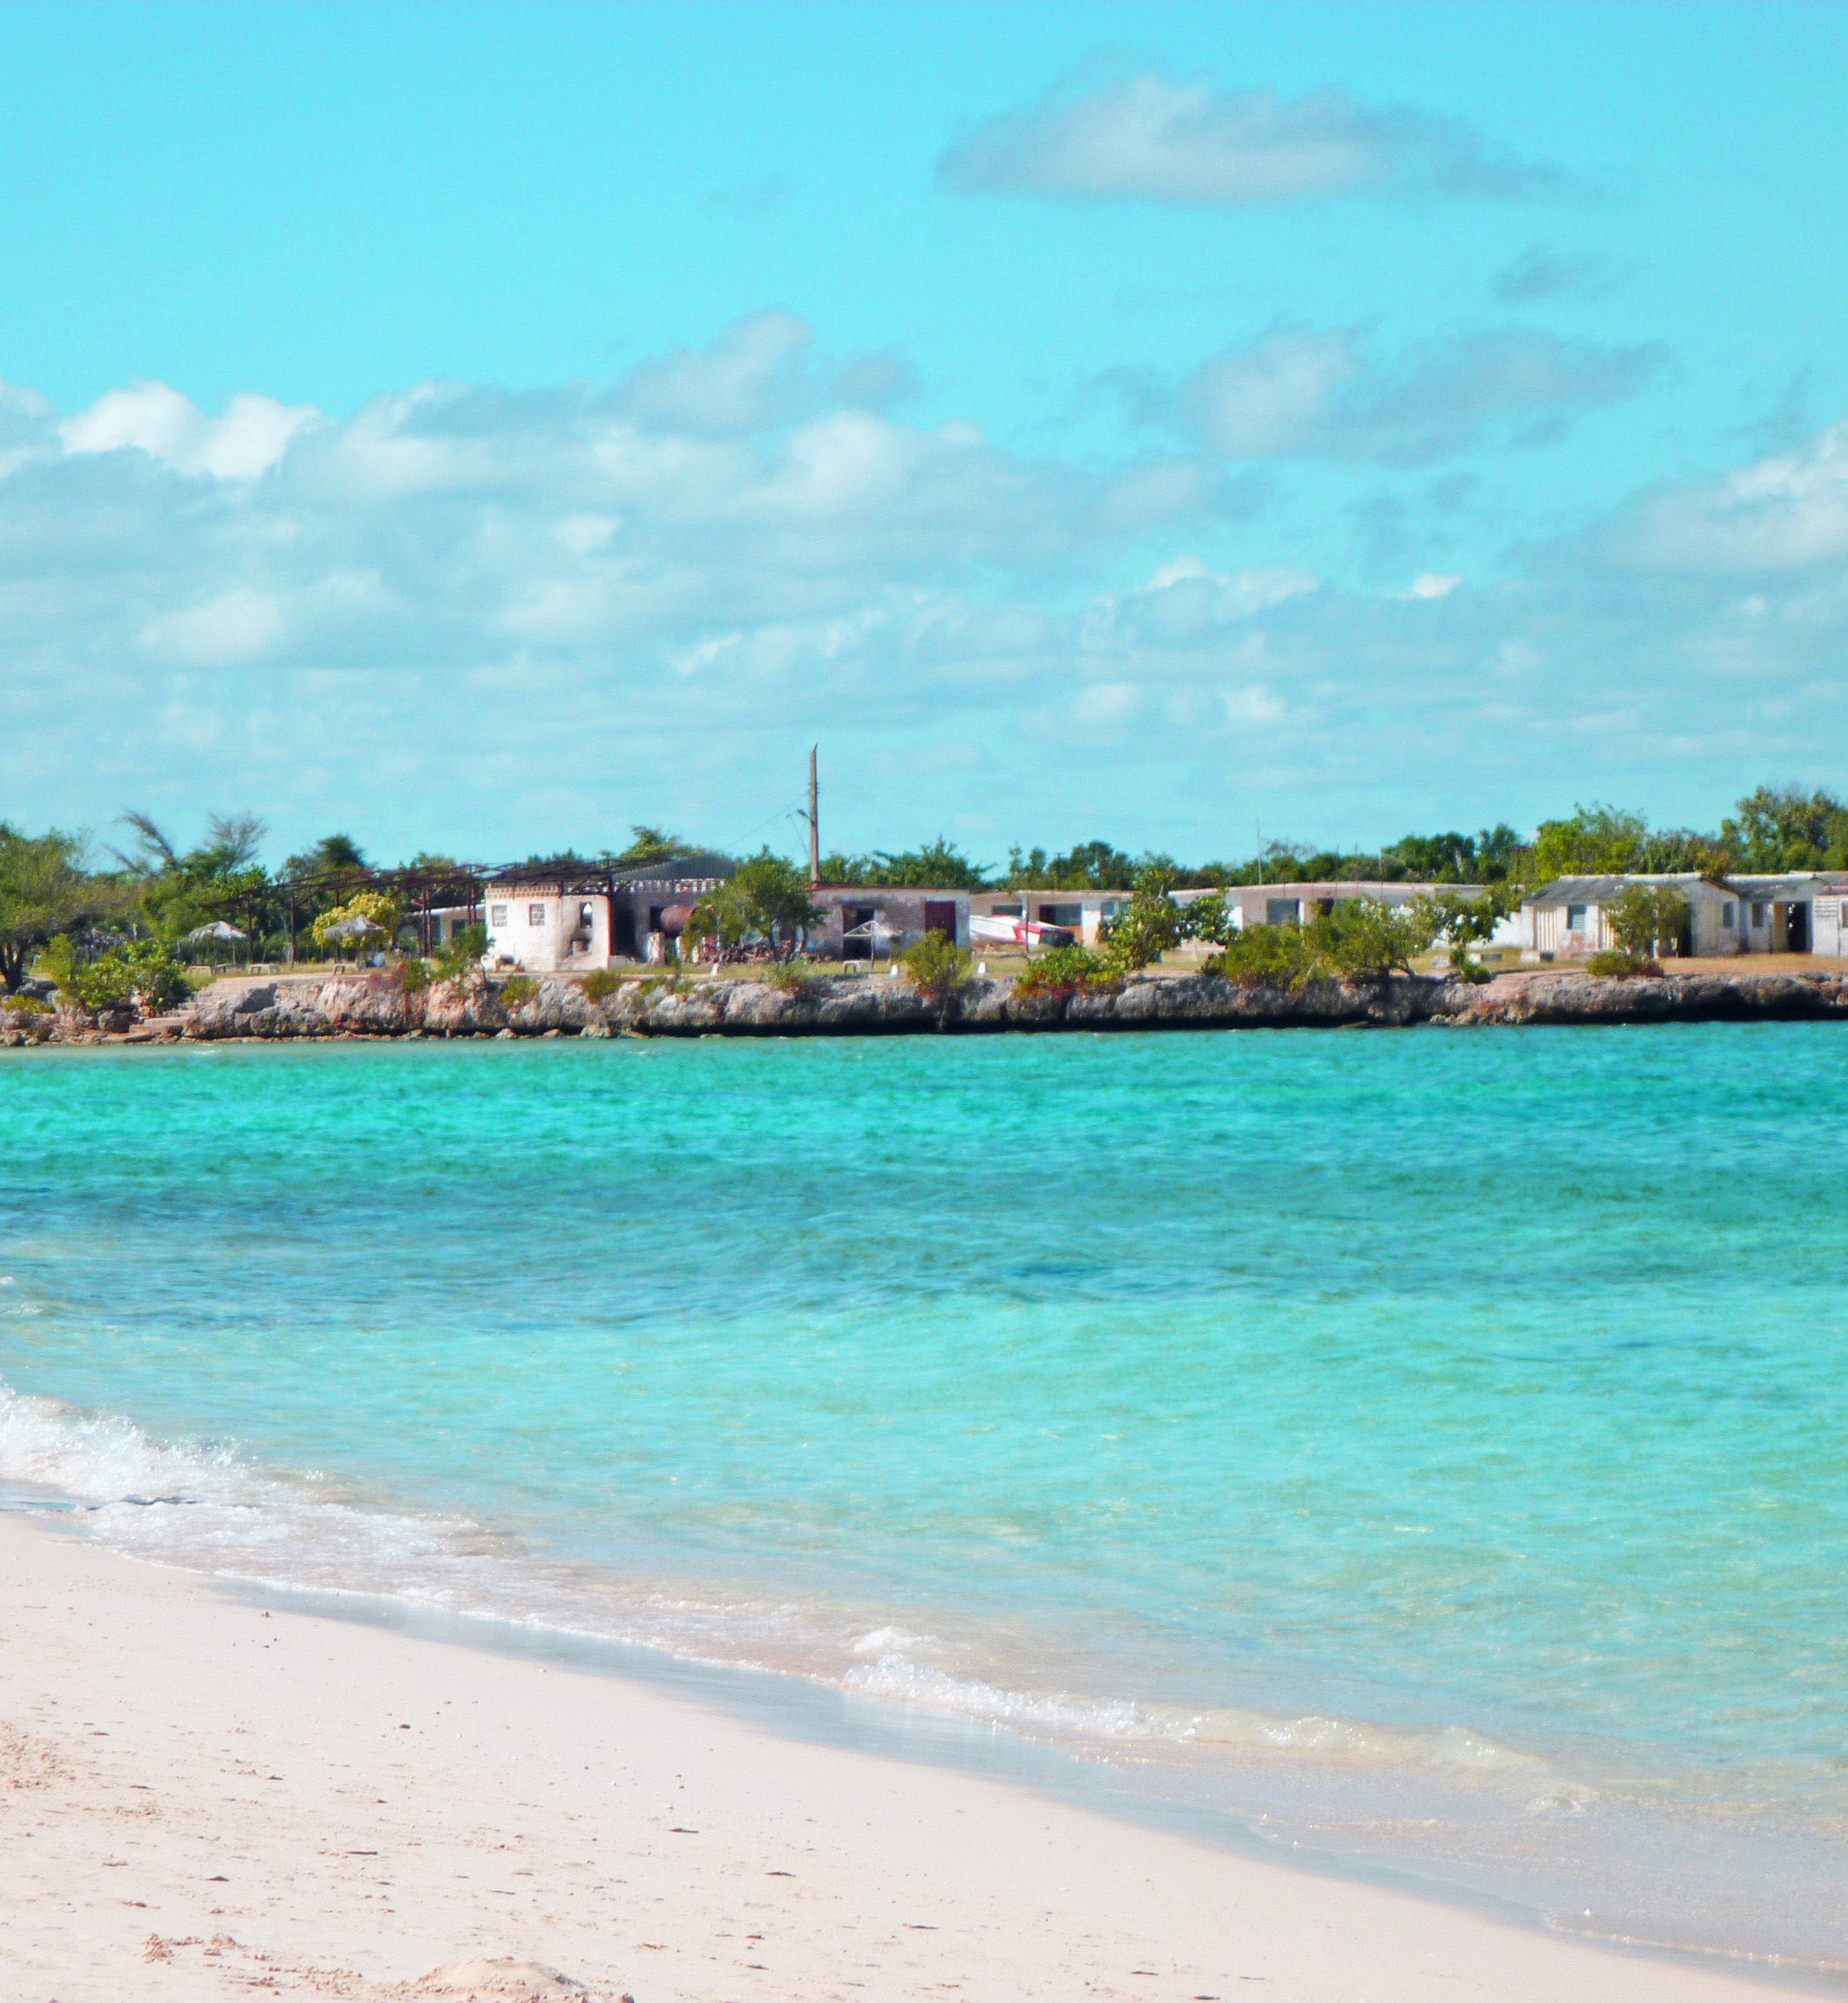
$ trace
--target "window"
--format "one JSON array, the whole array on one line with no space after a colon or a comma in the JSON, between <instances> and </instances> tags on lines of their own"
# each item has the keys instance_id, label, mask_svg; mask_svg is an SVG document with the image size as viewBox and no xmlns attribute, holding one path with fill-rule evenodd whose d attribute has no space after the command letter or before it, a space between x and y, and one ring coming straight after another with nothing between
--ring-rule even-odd
<instances>
[{"instance_id":1,"label":"window","mask_svg":"<svg viewBox=\"0 0 1848 2003\"><path fill-rule=\"evenodd\" d=\"M546 908L542 903L535 903L528 906L528 921L529 927L535 928L542 927L545 922Z\"/></svg>"},{"instance_id":2,"label":"window","mask_svg":"<svg viewBox=\"0 0 1848 2003\"><path fill-rule=\"evenodd\" d=\"M1768 902L1752 902L1750 908L1750 921L1752 929L1764 929L1768 926L1770 908Z\"/></svg>"},{"instance_id":3,"label":"window","mask_svg":"<svg viewBox=\"0 0 1848 2003\"><path fill-rule=\"evenodd\" d=\"M507 925L509 918L509 907L504 903L490 905L489 909L490 924L495 928L502 928Z\"/></svg>"},{"instance_id":4,"label":"window","mask_svg":"<svg viewBox=\"0 0 1848 2003\"><path fill-rule=\"evenodd\" d=\"M1266 924L1276 926L1299 922L1300 915L1300 905L1297 900L1271 899L1266 902Z\"/></svg>"},{"instance_id":5,"label":"window","mask_svg":"<svg viewBox=\"0 0 1848 2003\"><path fill-rule=\"evenodd\" d=\"M1082 929L1083 908L1081 903L1042 903L1039 908L1039 916L1040 922L1075 930Z\"/></svg>"},{"instance_id":6,"label":"window","mask_svg":"<svg viewBox=\"0 0 1848 2003\"><path fill-rule=\"evenodd\" d=\"M1589 907L1585 904L1568 904L1566 910L1566 928L1570 931L1583 931L1586 927Z\"/></svg>"},{"instance_id":7,"label":"window","mask_svg":"<svg viewBox=\"0 0 1848 2003\"><path fill-rule=\"evenodd\" d=\"M1721 922L1723 928L1731 930L1735 928L1735 907L1730 902L1722 907Z\"/></svg>"}]
</instances>

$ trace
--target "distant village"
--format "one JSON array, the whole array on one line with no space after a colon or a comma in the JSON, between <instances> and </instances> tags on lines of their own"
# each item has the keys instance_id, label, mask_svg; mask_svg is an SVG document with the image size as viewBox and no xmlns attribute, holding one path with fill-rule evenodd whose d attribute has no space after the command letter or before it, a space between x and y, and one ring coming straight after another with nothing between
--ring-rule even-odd
<instances>
[{"instance_id":1,"label":"distant village","mask_svg":"<svg viewBox=\"0 0 1848 2003\"><path fill-rule=\"evenodd\" d=\"M1588 960L1617 944L1612 915L1637 888L1670 892L1680 933L1664 949L1698 957L1772 953L1837 958L1848 952L1848 807L1829 792L1760 788L1712 834L1650 828L1641 815L1584 807L1522 839L1512 827L1408 838L1364 855L1273 842L1243 862L1192 867L1093 842L1060 854L1013 849L1005 867L984 867L942 839L914 852L823 853L812 785L806 859L731 855L639 826L626 848L595 856L569 853L488 866L426 853L396 867L375 866L348 836L332 835L272 873L257 860L263 828L252 816L215 818L205 843L183 851L145 815L125 815L131 839L96 868L83 844L57 831L35 837L0 822L0 983L15 990L48 946L83 956L143 941L187 960L271 963L464 955L492 974L547 975L753 956L766 946L748 917L728 938L713 916L728 904L757 912L784 887L806 958L845 965L893 961L933 933L959 948L1002 956L1100 944L1150 884L1182 909L1205 896L1222 900L1219 934L1312 925L1364 900L1405 911L1426 900L1473 899L1495 958L1534 965Z\"/></svg>"}]
</instances>

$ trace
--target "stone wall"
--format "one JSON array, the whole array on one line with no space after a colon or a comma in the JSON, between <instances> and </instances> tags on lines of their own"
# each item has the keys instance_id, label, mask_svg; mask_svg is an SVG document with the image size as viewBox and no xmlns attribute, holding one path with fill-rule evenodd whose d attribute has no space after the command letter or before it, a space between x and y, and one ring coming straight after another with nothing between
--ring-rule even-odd
<instances>
[{"instance_id":1,"label":"stone wall","mask_svg":"<svg viewBox=\"0 0 1848 2003\"><path fill-rule=\"evenodd\" d=\"M974 979L941 1000L921 993L906 979L817 975L781 988L761 981L633 980L598 1002L570 978L540 979L530 996L510 1003L502 985L477 980L462 993L441 986L407 995L389 974L285 981L203 995L186 1015L127 1030L127 1041L430 1036L642 1036L966 1034L1260 1027L1471 1026L1848 1018L1848 975L1735 972L1619 980L1567 973L1503 976L1477 987L1436 979L1402 976L1374 986L1316 982L1293 993L1194 975L1170 978L1132 977L1114 988L1015 995L1011 982ZM0 1042L124 1041L83 1017L39 1018L14 1028L0 1014Z\"/></svg>"}]
</instances>

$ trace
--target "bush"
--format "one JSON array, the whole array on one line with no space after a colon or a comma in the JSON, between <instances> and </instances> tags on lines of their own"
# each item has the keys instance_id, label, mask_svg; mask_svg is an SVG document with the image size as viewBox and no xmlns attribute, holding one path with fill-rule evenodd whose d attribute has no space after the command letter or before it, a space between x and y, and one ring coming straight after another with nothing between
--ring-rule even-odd
<instances>
[{"instance_id":1,"label":"bush","mask_svg":"<svg viewBox=\"0 0 1848 2003\"><path fill-rule=\"evenodd\" d=\"M1294 986L1311 975L1305 971L1308 958L1302 934L1297 926L1253 925L1233 932L1220 952L1207 960L1204 970L1210 975L1233 981L1247 988L1261 986Z\"/></svg>"},{"instance_id":2,"label":"bush","mask_svg":"<svg viewBox=\"0 0 1848 2003\"><path fill-rule=\"evenodd\" d=\"M794 994L801 992L814 975L814 969L808 962L800 960L772 964L764 970L762 979L774 991L784 994Z\"/></svg>"},{"instance_id":3,"label":"bush","mask_svg":"<svg viewBox=\"0 0 1848 2003\"><path fill-rule=\"evenodd\" d=\"M1652 958L1624 951L1601 950L1592 955L1585 963L1586 971L1595 975L1612 977L1662 977L1663 969Z\"/></svg>"},{"instance_id":4,"label":"bush","mask_svg":"<svg viewBox=\"0 0 1848 2003\"><path fill-rule=\"evenodd\" d=\"M130 991L137 995L150 1012L164 1013L191 996L193 990L187 971L164 946L150 942L142 942L115 949L129 974Z\"/></svg>"},{"instance_id":5,"label":"bush","mask_svg":"<svg viewBox=\"0 0 1848 2003\"><path fill-rule=\"evenodd\" d=\"M949 995L968 978L972 963L971 955L941 931L930 931L898 957L901 963L919 991L940 1000Z\"/></svg>"},{"instance_id":6,"label":"bush","mask_svg":"<svg viewBox=\"0 0 1848 2003\"><path fill-rule=\"evenodd\" d=\"M90 1013L128 1008L137 997L150 1013L163 1013L191 995L192 988L186 971L163 944L143 941L115 947L87 962L80 960L71 942L62 935L50 943L43 956L46 969L63 998Z\"/></svg>"},{"instance_id":7,"label":"bush","mask_svg":"<svg viewBox=\"0 0 1848 2003\"><path fill-rule=\"evenodd\" d=\"M499 991L499 997L503 1006L510 1009L518 1008L534 998L538 993L538 983L531 978L522 975L516 975L503 982Z\"/></svg>"},{"instance_id":8,"label":"bush","mask_svg":"<svg viewBox=\"0 0 1848 2003\"><path fill-rule=\"evenodd\" d=\"M15 995L0 999L0 1013L9 1014L17 1018L35 1018L48 1015L54 1013L49 1005L36 997L24 995Z\"/></svg>"},{"instance_id":9,"label":"bush","mask_svg":"<svg viewBox=\"0 0 1848 2003\"><path fill-rule=\"evenodd\" d=\"M438 983L449 987L460 997L465 988L469 976L487 948L486 927L479 922L467 926L455 933L449 945L434 957L433 976Z\"/></svg>"},{"instance_id":10,"label":"bush","mask_svg":"<svg viewBox=\"0 0 1848 2003\"><path fill-rule=\"evenodd\" d=\"M1110 988L1121 985L1120 978L1102 958L1077 945L1048 948L1040 954L1015 981L1014 992L1018 995Z\"/></svg>"},{"instance_id":11,"label":"bush","mask_svg":"<svg viewBox=\"0 0 1848 2003\"><path fill-rule=\"evenodd\" d=\"M1379 983L1396 972L1411 973L1413 956L1430 948L1439 928L1442 915L1433 910L1428 899L1397 908L1367 897L1339 902L1332 913L1318 916L1306 929L1306 939L1311 951L1320 954L1340 975L1362 982Z\"/></svg>"},{"instance_id":12,"label":"bush","mask_svg":"<svg viewBox=\"0 0 1848 2003\"><path fill-rule=\"evenodd\" d=\"M584 995L592 1002L602 1002L616 994L622 986L622 978L615 971L608 968L592 970L584 975L579 984Z\"/></svg>"},{"instance_id":13,"label":"bush","mask_svg":"<svg viewBox=\"0 0 1848 2003\"><path fill-rule=\"evenodd\" d=\"M423 991L430 986L430 973L424 962L419 958L410 958L402 962L401 969L401 983L402 990L406 995L414 995Z\"/></svg>"}]
</instances>

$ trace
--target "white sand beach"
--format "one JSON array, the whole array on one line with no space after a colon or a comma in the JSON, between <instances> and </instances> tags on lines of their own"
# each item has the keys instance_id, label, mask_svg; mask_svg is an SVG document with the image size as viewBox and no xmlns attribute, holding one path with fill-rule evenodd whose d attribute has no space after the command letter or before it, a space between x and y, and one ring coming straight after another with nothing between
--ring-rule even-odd
<instances>
[{"instance_id":1,"label":"white sand beach","mask_svg":"<svg viewBox=\"0 0 1848 2003\"><path fill-rule=\"evenodd\" d=\"M128 1560L23 1516L0 1520L0 1992L13 2003L103 2003L243 1994L370 1999L539 1994L609 1999L1006 1998L1269 1999L1271 2003L1439 2003L1446 1999L1708 2003L1765 1995L1761 1980L1611 1953L1392 1892L1232 1855L958 1773L791 1742L651 1688L239 1600L196 1577Z\"/></svg>"}]
</instances>

